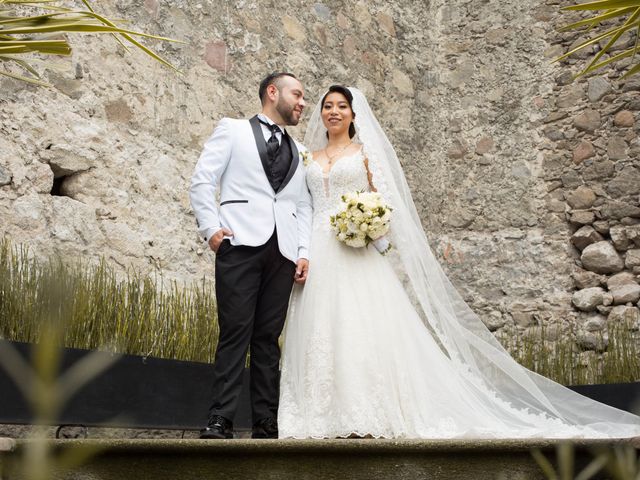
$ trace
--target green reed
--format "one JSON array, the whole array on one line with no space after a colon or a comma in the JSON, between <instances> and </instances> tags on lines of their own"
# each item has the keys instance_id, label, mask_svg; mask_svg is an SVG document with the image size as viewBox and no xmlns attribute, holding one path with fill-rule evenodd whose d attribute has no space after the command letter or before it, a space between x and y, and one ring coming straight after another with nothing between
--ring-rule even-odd
<instances>
[{"instance_id":1,"label":"green reed","mask_svg":"<svg viewBox=\"0 0 640 480\"><path fill-rule=\"evenodd\" d=\"M533 371L564 385L599 384L632 382L640 380L640 353L638 333L632 325L622 324L609 324L604 332L599 333L598 341L601 345L601 353L583 350L575 341L576 333L572 328L557 336L557 340L549 341L545 325L534 333L519 335L507 335L498 336L499 341L520 364ZM609 339L605 349L605 338Z\"/></svg>"},{"instance_id":2,"label":"green reed","mask_svg":"<svg viewBox=\"0 0 640 480\"><path fill-rule=\"evenodd\" d=\"M160 276L142 275L131 271L120 277L103 259L96 266L80 261L65 262L58 258L42 261L31 257L25 247L13 246L9 240L0 240L0 338L16 341L38 342L45 331L43 324L53 321L61 326L62 336L61 343L66 347L90 349L104 349L129 354L205 362L212 362L218 335L213 284L205 278L191 285L181 285L174 281L165 282Z\"/></svg>"}]
</instances>

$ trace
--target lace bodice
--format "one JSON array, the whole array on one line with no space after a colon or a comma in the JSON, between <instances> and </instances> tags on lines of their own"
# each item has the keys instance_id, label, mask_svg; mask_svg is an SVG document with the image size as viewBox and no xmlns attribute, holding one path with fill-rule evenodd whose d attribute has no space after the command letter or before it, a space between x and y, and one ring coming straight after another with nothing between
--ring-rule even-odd
<instances>
[{"instance_id":1,"label":"lace bodice","mask_svg":"<svg viewBox=\"0 0 640 480\"><path fill-rule=\"evenodd\" d=\"M346 156L338 160L327 173L323 172L322 166L312 160L307 169L307 183L313 199L314 212L313 219L313 229L322 228L329 229L329 217L336 211L340 204L342 195L349 192L370 189L362 149L355 154Z\"/></svg>"}]
</instances>

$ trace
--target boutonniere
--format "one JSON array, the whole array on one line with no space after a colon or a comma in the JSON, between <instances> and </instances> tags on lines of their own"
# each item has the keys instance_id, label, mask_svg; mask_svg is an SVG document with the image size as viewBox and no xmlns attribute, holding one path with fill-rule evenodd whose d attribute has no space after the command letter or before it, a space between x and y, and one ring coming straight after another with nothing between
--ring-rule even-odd
<instances>
[{"instance_id":1,"label":"boutonniere","mask_svg":"<svg viewBox=\"0 0 640 480\"><path fill-rule=\"evenodd\" d=\"M300 159L301 159L304 166L306 167L310 164L311 160L311 153L308 151L307 151L300 152Z\"/></svg>"}]
</instances>

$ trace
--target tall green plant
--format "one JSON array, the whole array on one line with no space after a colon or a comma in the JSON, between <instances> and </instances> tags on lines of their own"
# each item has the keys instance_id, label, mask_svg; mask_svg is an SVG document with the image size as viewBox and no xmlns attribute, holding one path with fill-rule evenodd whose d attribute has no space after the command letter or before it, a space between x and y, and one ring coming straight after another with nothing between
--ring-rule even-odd
<instances>
[{"instance_id":1,"label":"tall green plant","mask_svg":"<svg viewBox=\"0 0 640 480\"><path fill-rule=\"evenodd\" d=\"M593 458L580 472L576 472L575 444L568 442L563 442L556 447L556 456L557 470L553 465L551 461L544 455L540 449L534 449L530 452L548 480L589 480L597 478L605 478L613 480L640 480L640 461L637 450L632 443L594 447L591 449ZM604 470L609 474L605 477L601 476Z\"/></svg>"},{"instance_id":2,"label":"tall green plant","mask_svg":"<svg viewBox=\"0 0 640 480\"><path fill-rule=\"evenodd\" d=\"M578 45L557 59L557 61L565 59L575 52L596 44L604 44L600 50L596 53L589 63L577 76L585 75L608 65L626 58L631 58L631 66L622 78L630 76L640 72L640 64L636 55L640 49L640 0L599 0L565 7L561 10L574 11L587 11L594 12L593 16L565 26L561 30L583 29L587 31L596 31L591 37ZM614 48L625 32L635 32L635 41L633 45L627 48L623 48L620 53L613 54Z\"/></svg>"},{"instance_id":3,"label":"tall green plant","mask_svg":"<svg viewBox=\"0 0 640 480\"><path fill-rule=\"evenodd\" d=\"M127 50L125 43L131 44L159 62L177 71L172 64L134 38L139 37L175 42L175 40L119 27L111 20L95 11L88 0L80 0L86 9L76 9L60 5L61 2L54 0L0 0L0 74L38 85L48 85L38 79L39 75L26 59L29 54L54 55L70 55L72 51L70 43L62 34L69 33L107 33L113 35L120 44ZM23 72L22 74L15 73L8 68L11 64ZM33 75L36 79L24 76L27 72Z\"/></svg>"},{"instance_id":4,"label":"tall green plant","mask_svg":"<svg viewBox=\"0 0 640 480\"><path fill-rule=\"evenodd\" d=\"M519 364L533 371L564 385L634 382L640 380L640 351L638 347L638 340L629 326L624 324L616 325L611 324L603 334L601 341L604 342L605 334L608 339L607 351L602 355L593 355L584 362L581 355L583 351L576 342L576 333L572 331L566 332L555 341L548 341L544 326L536 333L522 336L509 334L500 335L498 339Z\"/></svg>"},{"instance_id":5,"label":"tall green plant","mask_svg":"<svg viewBox=\"0 0 640 480\"><path fill-rule=\"evenodd\" d=\"M101 348L124 353L205 362L212 362L218 334L215 303L212 283L205 279L190 285L181 285L174 281L165 283L160 278L131 272L121 278L102 260L97 266L75 261L69 264L55 257L46 262L32 258L24 247L14 246L6 239L0 242L0 338L37 343L43 340L49 319L57 319L62 336L59 343L67 347L92 349Z\"/></svg>"}]
</instances>

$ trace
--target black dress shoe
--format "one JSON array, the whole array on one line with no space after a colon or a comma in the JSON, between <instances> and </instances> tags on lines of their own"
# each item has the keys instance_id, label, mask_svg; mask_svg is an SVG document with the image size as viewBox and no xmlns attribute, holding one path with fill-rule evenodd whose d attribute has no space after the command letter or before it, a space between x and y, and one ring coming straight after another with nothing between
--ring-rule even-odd
<instances>
[{"instance_id":1,"label":"black dress shoe","mask_svg":"<svg viewBox=\"0 0 640 480\"><path fill-rule=\"evenodd\" d=\"M200 431L200 439L229 439L233 438L233 423L221 415L212 415L209 419L207 427Z\"/></svg>"},{"instance_id":2,"label":"black dress shoe","mask_svg":"<svg viewBox=\"0 0 640 480\"><path fill-rule=\"evenodd\" d=\"M277 420L273 417L269 417L261 420L255 423L252 430L252 439L278 439L278 427Z\"/></svg>"}]
</instances>

